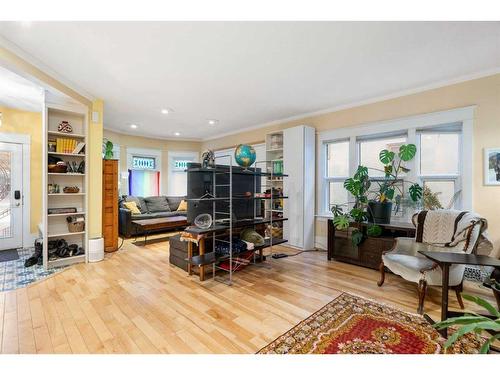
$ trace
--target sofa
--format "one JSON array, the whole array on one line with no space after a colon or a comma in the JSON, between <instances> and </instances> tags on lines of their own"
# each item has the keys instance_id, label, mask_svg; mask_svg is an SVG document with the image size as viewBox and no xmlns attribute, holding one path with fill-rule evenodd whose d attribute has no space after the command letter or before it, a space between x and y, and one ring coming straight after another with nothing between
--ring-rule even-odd
<instances>
[{"instance_id":1,"label":"sofa","mask_svg":"<svg viewBox=\"0 0 500 375\"><path fill-rule=\"evenodd\" d=\"M132 221L142 220L175 216L187 216L187 211L177 211L178 208L181 202L186 197L172 196L164 196L144 197L125 195L119 199L119 232L121 236L128 238L136 234L136 228L132 226ZM130 210L124 206L124 202L129 202L131 201L135 202L141 213L133 215Z\"/></svg>"}]
</instances>

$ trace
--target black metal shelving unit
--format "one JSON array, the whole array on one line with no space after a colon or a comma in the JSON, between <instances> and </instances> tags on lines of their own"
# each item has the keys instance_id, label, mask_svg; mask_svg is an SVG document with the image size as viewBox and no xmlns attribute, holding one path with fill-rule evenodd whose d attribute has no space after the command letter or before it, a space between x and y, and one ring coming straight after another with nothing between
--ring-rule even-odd
<instances>
[{"instance_id":1,"label":"black metal shelving unit","mask_svg":"<svg viewBox=\"0 0 500 375\"><path fill-rule=\"evenodd\" d=\"M218 159L229 159L229 169L216 168L188 168L188 172L194 172L213 173L213 196L187 200L198 202L212 202L212 215L213 223L211 227L206 229L194 227L186 228L187 232L198 235L211 235L213 252L191 257L187 260L191 265L202 267L212 265L212 269L213 279L217 280L216 275L216 270L226 271L229 274L228 280L220 280L231 286L233 279L234 268L233 264L235 257L233 246L233 229L239 228L252 227L254 228L259 225L268 224L272 227L273 222L282 222L288 220L287 218L273 218L272 211L269 218L265 218L257 217L257 205L262 200L269 200L272 208L274 199L287 199L287 196L281 196L273 195L273 190L271 185L271 192L270 196L233 196L233 175L248 175L254 177L254 185L253 194L255 195L257 191L257 177L281 178L288 176L284 174L277 175L270 172L262 172L257 164L263 164L266 171L268 161L257 162L255 166L246 170L234 169L231 155L224 155L215 158ZM245 220L233 221L233 200L248 200L254 202L254 218ZM271 230L270 238L265 238L264 244L259 246L255 245L253 250L246 250L253 252L253 263L256 263L256 252L260 252L266 248L271 248L275 245L286 243L287 239L273 238ZM227 255L218 256L215 250L217 242L223 242L227 243L229 247L229 251ZM216 211L216 203L221 201L229 202L229 208L227 212ZM217 175L224 174L229 176L229 184L217 184ZM217 196L217 187L222 187L229 188L229 194L222 197ZM229 267L220 267L219 263L229 261ZM221 224L220 217L228 222Z\"/></svg>"}]
</instances>

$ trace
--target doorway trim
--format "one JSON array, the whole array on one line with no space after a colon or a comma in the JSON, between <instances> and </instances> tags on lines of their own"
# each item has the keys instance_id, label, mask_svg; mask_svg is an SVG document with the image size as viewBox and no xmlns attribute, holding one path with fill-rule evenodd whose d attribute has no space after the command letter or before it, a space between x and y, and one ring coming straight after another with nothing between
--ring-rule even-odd
<instances>
[{"instance_id":1,"label":"doorway trim","mask_svg":"<svg viewBox=\"0 0 500 375\"><path fill-rule=\"evenodd\" d=\"M31 213L30 188L31 184L30 177L30 166L31 136L27 134L4 133L0 133L0 142L6 143L21 144L22 148L23 172L22 176L23 196L23 219L22 242L23 248L30 247L36 235L32 237L30 228L31 222Z\"/></svg>"}]
</instances>

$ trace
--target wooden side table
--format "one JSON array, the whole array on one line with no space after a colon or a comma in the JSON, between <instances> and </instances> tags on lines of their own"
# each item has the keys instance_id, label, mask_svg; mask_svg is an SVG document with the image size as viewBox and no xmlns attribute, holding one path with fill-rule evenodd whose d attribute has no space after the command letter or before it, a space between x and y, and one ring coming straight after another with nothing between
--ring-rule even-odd
<instances>
[{"instance_id":1,"label":"wooden side table","mask_svg":"<svg viewBox=\"0 0 500 375\"><path fill-rule=\"evenodd\" d=\"M449 277L449 267L454 264L462 264L482 266L500 267L500 260L487 256L459 253L445 252L423 251L418 252L438 264L442 270L442 289L441 312L441 321L443 321L450 317L463 315L463 313L454 312L452 315L448 310L448 299ZM436 323L426 314L424 314L424 318L433 324ZM447 329L440 330L443 337L447 337Z\"/></svg>"}]
</instances>

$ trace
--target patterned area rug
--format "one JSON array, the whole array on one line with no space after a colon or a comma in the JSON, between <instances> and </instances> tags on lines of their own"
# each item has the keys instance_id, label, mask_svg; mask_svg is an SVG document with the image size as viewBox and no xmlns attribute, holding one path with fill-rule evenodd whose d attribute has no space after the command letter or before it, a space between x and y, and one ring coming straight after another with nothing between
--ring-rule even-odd
<instances>
[{"instance_id":1,"label":"patterned area rug","mask_svg":"<svg viewBox=\"0 0 500 375\"><path fill-rule=\"evenodd\" d=\"M445 341L433 327L422 317L404 312L394 308L359 297L344 293L267 346L260 350L257 354L432 354L445 353L444 345ZM447 353L478 353L481 343L474 334L470 334L457 341L453 347L448 349Z\"/></svg>"},{"instance_id":2,"label":"patterned area rug","mask_svg":"<svg viewBox=\"0 0 500 375\"><path fill-rule=\"evenodd\" d=\"M31 267L24 267L24 263L34 252L34 248L28 249L18 249L19 259L15 260L0 262L0 292L17 289L25 286L33 282L40 280L64 269L66 267L56 267L44 270L43 266L35 265Z\"/></svg>"}]
</instances>

